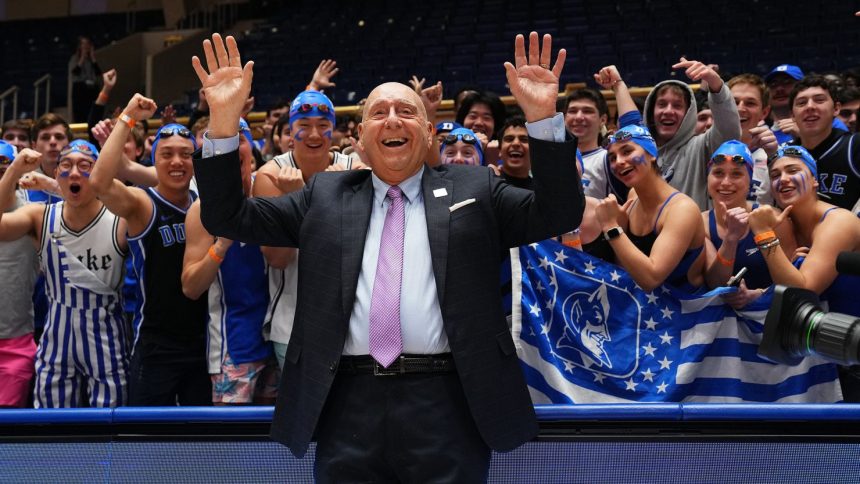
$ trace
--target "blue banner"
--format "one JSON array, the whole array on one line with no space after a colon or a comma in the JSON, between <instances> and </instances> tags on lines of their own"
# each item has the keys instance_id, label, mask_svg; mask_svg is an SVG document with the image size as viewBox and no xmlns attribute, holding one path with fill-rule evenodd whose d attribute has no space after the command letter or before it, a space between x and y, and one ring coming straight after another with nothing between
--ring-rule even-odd
<instances>
[{"instance_id":1,"label":"blue banner","mask_svg":"<svg viewBox=\"0 0 860 484\"><path fill-rule=\"evenodd\" d=\"M648 293L641 289L624 269L550 240L512 250L513 300L522 302L513 306L512 331L534 403L709 402L835 402L843 400L835 366L817 358L806 358L797 366L776 365L757 356L765 316L771 300L770 291L739 312L724 304L719 296L735 289L719 288L705 294L691 295L665 285Z\"/></svg>"}]
</instances>

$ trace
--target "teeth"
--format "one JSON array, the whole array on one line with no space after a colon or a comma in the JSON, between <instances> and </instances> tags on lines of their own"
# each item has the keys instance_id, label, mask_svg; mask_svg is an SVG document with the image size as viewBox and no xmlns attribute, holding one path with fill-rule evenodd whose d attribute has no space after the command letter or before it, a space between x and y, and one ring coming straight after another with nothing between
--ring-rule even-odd
<instances>
[{"instance_id":1,"label":"teeth","mask_svg":"<svg viewBox=\"0 0 860 484\"><path fill-rule=\"evenodd\" d=\"M406 143L407 140L404 138L389 138L391 139L386 139L381 142L386 146L400 146Z\"/></svg>"},{"instance_id":2,"label":"teeth","mask_svg":"<svg viewBox=\"0 0 860 484\"><path fill-rule=\"evenodd\" d=\"M182 176L184 176L184 172L182 171L170 171L169 174L171 176L177 177Z\"/></svg>"}]
</instances>

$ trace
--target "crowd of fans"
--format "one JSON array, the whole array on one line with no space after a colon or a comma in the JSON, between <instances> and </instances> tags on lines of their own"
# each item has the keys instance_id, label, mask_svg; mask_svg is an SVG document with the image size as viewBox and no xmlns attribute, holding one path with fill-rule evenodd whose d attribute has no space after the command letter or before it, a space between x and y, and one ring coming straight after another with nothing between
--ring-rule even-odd
<instances>
[{"instance_id":1,"label":"crowd of fans","mask_svg":"<svg viewBox=\"0 0 860 484\"><path fill-rule=\"evenodd\" d=\"M208 108L202 89L198 106L186 124L179 124L169 106L161 111L162 127L151 137L146 122L158 112L157 102L137 94L113 116L103 119L118 72L100 72L84 40L72 66L81 74L80 99L90 98L88 140L73 139L68 122L56 114L5 122L0 143L0 241L0 290L5 306L0 316L0 406L41 408L273 403L289 342L296 303L298 249L240 244L210 235L201 223L191 159L206 133ZM596 85L615 94L614 117L600 89L576 89L558 102L568 131L578 139L577 159L587 203L580 229L558 237L561 242L623 267L645 291L669 283L694 293L723 285L744 266L748 270L737 291L725 297L726 303L740 310L775 284L807 288L821 295L832 310L860 316L860 306L851 296L859 278L837 274L834 261L841 251L860 252L860 146L855 132L860 101L860 73L805 74L799 66L780 65L765 73L721 74L716 66L681 57L674 67L699 88L673 78L655 85L643 103L631 96L622 74L612 65L594 74ZM242 120L239 152L245 194L249 197L272 197L302 189L320 171L368 169L360 141L361 117L338 117L326 93L339 69L332 59L320 63L305 91L284 94L285 100L269 107L261 127L253 129ZM529 139L520 111L479 86L454 93L454 119L440 116L444 79L430 85L414 76L409 82L421 98L437 133L426 163L431 167L454 162L491 170L517 188L531 190ZM846 401L860 401L860 377L846 367L841 376ZM100 84L98 96L87 89Z\"/></svg>"}]
</instances>

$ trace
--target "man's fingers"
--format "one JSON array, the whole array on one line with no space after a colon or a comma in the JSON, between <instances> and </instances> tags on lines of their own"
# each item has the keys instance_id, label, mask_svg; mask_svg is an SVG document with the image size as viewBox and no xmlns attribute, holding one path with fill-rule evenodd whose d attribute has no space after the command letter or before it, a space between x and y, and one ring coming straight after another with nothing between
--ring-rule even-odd
<instances>
[{"instance_id":1,"label":"man's fingers","mask_svg":"<svg viewBox=\"0 0 860 484\"><path fill-rule=\"evenodd\" d=\"M560 49L557 56L555 65L553 66L552 71L556 78L560 79L566 59L566 49Z\"/></svg>"},{"instance_id":2,"label":"man's fingers","mask_svg":"<svg viewBox=\"0 0 860 484\"><path fill-rule=\"evenodd\" d=\"M203 40L204 54L206 59L208 72L211 73L215 72L218 68L218 64L213 47L212 43L209 39Z\"/></svg>"},{"instance_id":3,"label":"man's fingers","mask_svg":"<svg viewBox=\"0 0 860 484\"><path fill-rule=\"evenodd\" d=\"M540 53L540 64L543 65L549 66L551 61L552 47L552 39L550 34L544 34L542 41L542 45Z\"/></svg>"},{"instance_id":4,"label":"man's fingers","mask_svg":"<svg viewBox=\"0 0 860 484\"><path fill-rule=\"evenodd\" d=\"M240 55L237 44L236 39L232 36L228 36L226 39L227 49L229 57L229 65L232 67L242 67Z\"/></svg>"},{"instance_id":5,"label":"man's fingers","mask_svg":"<svg viewBox=\"0 0 860 484\"><path fill-rule=\"evenodd\" d=\"M540 62L540 50L539 38L537 32L532 31L529 35L528 56L528 65L537 66Z\"/></svg>"},{"instance_id":6,"label":"man's fingers","mask_svg":"<svg viewBox=\"0 0 860 484\"><path fill-rule=\"evenodd\" d=\"M525 55L524 37L522 34L518 34L515 38L515 65L517 69L526 65L527 64L526 53ZM510 64L509 62L505 62L506 65Z\"/></svg>"},{"instance_id":7,"label":"man's fingers","mask_svg":"<svg viewBox=\"0 0 860 484\"><path fill-rule=\"evenodd\" d=\"M253 78L253 71L254 61L250 61L245 64L243 69L242 82L242 87L244 92L250 92L252 84Z\"/></svg>"},{"instance_id":8,"label":"man's fingers","mask_svg":"<svg viewBox=\"0 0 860 484\"><path fill-rule=\"evenodd\" d=\"M515 67L509 62L505 62L504 65L506 77L508 84L513 92L518 89L516 82L517 82L517 71Z\"/></svg>"},{"instance_id":9,"label":"man's fingers","mask_svg":"<svg viewBox=\"0 0 860 484\"><path fill-rule=\"evenodd\" d=\"M229 66L229 58L225 46L223 39L219 33L214 33L212 37L215 51L215 55L217 59L217 65L220 69L220 67L225 67Z\"/></svg>"}]
</instances>

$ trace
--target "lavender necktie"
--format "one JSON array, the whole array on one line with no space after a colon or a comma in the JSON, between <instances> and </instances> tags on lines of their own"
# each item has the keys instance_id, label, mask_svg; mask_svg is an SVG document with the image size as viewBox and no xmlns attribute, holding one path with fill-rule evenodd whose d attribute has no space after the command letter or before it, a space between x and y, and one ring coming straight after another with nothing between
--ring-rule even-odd
<instances>
[{"instance_id":1,"label":"lavender necktie","mask_svg":"<svg viewBox=\"0 0 860 484\"><path fill-rule=\"evenodd\" d=\"M387 193L390 203L384 222L370 308L369 325L369 337L370 355L381 365L387 368L402 353L402 342L400 312L401 283L402 279L405 221L404 202L401 189L397 186L391 186Z\"/></svg>"}]
</instances>

